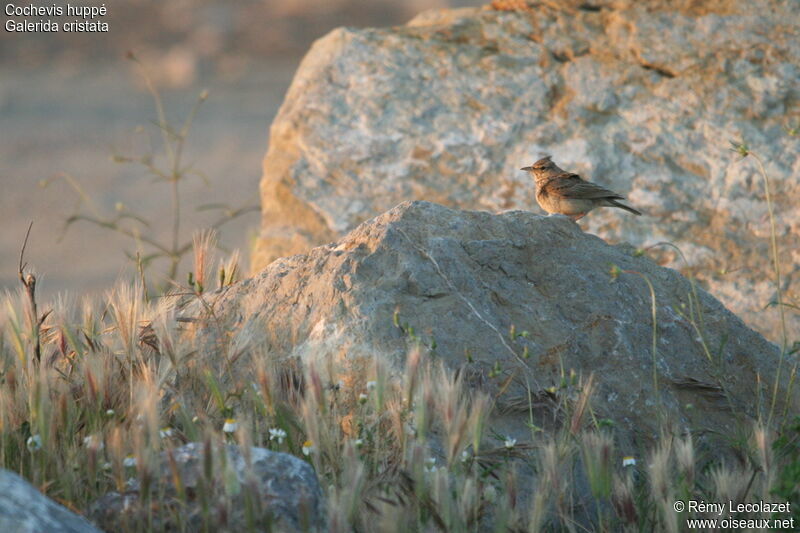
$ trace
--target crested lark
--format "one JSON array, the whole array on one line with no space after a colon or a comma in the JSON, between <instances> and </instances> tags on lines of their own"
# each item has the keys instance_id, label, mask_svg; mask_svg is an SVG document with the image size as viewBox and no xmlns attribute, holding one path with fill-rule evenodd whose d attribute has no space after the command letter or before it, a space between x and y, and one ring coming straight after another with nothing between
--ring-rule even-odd
<instances>
[{"instance_id":1,"label":"crested lark","mask_svg":"<svg viewBox=\"0 0 800 533\"><path fill-rule=\"evenodd\" d=\"M618 201L624 199L624 197L606 188L584 180L577 174L564 171L551 161L551 156L546 156L532 165L521 169L533 174L536 184L536 198L539 205L547 212L551 214L563 214L576 221L584 216L594 208L606 206L621 208L636 215L642 215L639 211Z\"/></svg>"}]
</instances>

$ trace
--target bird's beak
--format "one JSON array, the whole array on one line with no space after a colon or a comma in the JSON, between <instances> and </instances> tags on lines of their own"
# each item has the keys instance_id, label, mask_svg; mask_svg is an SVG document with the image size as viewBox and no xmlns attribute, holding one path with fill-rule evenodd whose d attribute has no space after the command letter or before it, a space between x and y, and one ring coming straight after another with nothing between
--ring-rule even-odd
<instances>
[{"instance_id":1,"label":"bird's beak","mask_svg":"<svg viewBox=\"0 0 800 533\"><path fill-rule=\"evenodd\" d=\"M519 170L526 171L531 171L532 169L532 167L530 166L526 166L528 167L524 167Z\"/></svg>"}]
</instances>

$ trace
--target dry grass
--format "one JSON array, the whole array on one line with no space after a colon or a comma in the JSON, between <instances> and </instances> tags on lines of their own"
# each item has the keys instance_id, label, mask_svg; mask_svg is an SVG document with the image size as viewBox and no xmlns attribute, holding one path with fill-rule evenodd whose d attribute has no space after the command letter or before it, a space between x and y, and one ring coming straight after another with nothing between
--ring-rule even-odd
<instances>
[{"instance_id":1,"label":"dry grass","mask_svg":"<svg viewBox=\"0 0 800 533\"><path fill-rule=\"evenodd\" d=\"M180 239L179 183L188 174L180 159L194 111L180 130L167 125L157 92L153 88L169 169L158 169L146 158L134 160L170 185L175 205L171 243L149 241L123 222L144 220L127 212L108 220L96 214L77 214L72 220L87 220L147 244L169 263L170 292L152 298L147 289L142 258L137 282L118 284L100 300L63 297L38 307L34 280L20 259L21 290L4 296L0 305L0 466L21 474L51 497L79 511L107 492L139 485L143 514L120 519L119 531L151 531L166 523L185 531L179 505L150 506L164 497L154 480L175 474L157 471L159 454L187 442L204 442L207 448L230 441L292 454L311 462L326 495L328 529L333 532L368 531L680 531L687 516L673 511L675 500L793 502L800 509L800 421L775 411L779 375L774 385L769 419L739 430L748 438L730 437L734 455L708 454L690 434L674 434L667 426L650 449L620 450L614 435L592 417L593 376L580 376L569 369L571 394L558 401L556 430L534 431L525 443L492 432L490 421L497 408L491 397L466 385L464 374L430 362L426 348L410 335L405 369L393 369L381 358L366 362L364 375L282 359L265 348L257 331L242 331L213 347L197 345L193 332L201 323L176 320L175 308L194 301L207 312L206 327L220 327L206 298L211 286L223 287L237 280L238 253L219 261L214 275L215 233L196 233L192 245ZM687 315L712 362L715 357L705 344L703 319L692 282ZM181 257L194 249L194 269L185 288L175 281ZM517 354L498 329L486 322L523 369L529 367L528 354ZM785 333L780 365L789 368L792 386L797 368L796 354L792 367ZM213 509L205 509L205 528L222 528L225 518ZM651 287L654 362L658 329L655 294ZM202 491L177 496L208 503L213 495ZM225 473L209 463L206 476L224 483ZM515 402L529 409L537 400L531 393ZM775 269L780 314L786 312L780 294L780 270ZM518 2L495 2L497 8L517 8ZM236 209L215 226L246 211ZM736 145L742 156L751 154L744 145ZM466 298L463 304L485 321ZM773 231L773 258L777 265L777 247Z\"/></svg>"},{"instance_id":2,"label":"dry grass","mask_svg":"<svg viewBox=\"0 0 800 533\"><path fill-rule=\"evenodd\" d=\"M382 360L373 361L364 377L353 382L327 368L325 380L315 367L293 370L263 350L251 348L251 359L236 362L246 371L221 375L208 362L215 354L200 354L185 326L173 319L178 301L203 297L197 289L148 300L140 284L122 284L111 290L102 302L62 298L44 307L53 309L41 325L41 364L34 357L35 340L24 291L5 295L0 316L0 465L23 475L53 498L79 510L109 490L123 490L134 479L144 488L165 472L156 472L158 454L188 441L237 442L294 454L312 463L326 493L330 531L550 531L554 529L601 531L644 530L679 531L684 517L671 510L674 500L739 501L775 500L782 466L795 459L773 451L774 435L762 424L752 427L737 464L720 462L696 449L692 436L665 434L651 451L643 450L635 465L623 466L623 457L632 451L616 449L613 434L580 419L591 406L592 380L574 380L579 390L572 403L563 405L564 429L538 435L527 442L512 442L489 432L493 401L481 392L470 390L452 370L428 362L424 348L413 344L405 370L393 372ZM209 238L198 239L198 264L210 265ZM128 530L148 531L147 521L125 524ZM237 421L235 434L222 431L230 419ZM177 516L149 522L180 524ZM179 513L176 507L164 506L157 513ZM158 500L157 490L143 497Z\"/></svg>"},{"instance_id":3,"label":"dry grass","mask_svg":"<svg viewBox=\"0 0 800 533\"><path fill-rule=\"evenodd\" d=\"M18 472L51 497L79 511L109 491L140 486L141 511L120 519L119 530L187 529L179 505L149 505L164 498L157 480L175 473L158 471L159 454L186 442L204 442L208 448L228 441L293 454L312 463L326 496L329 531L681 531L688 515L673 511L675 500L800 502L800 421L770 409L772 420L762 420L730 437L731 454L708 453L690 434L674 434L667 426L649 449L619 450L614 434L590 416L595 379L568 369L571 394L558 398L556 429L533 430L525 443L492 432L490 421L497 407L491 397L468 386L463 374L431 362L426 348L408 329L409 349L404 369L392 368L381 358L365 362L359 375L331 366L322 369L270 353L257 331L217 332L223 343L198 346L194 332L199 327L220 328L207 292L236 282L238 254L217 261L214 232L200 232L194 236L194 271L188 285L154 298L146 293L143 272L136 282L116 285L100 301L63 296L42 306L36 303L34 279L20 260L21 290L5 295L0 309L0 466ZM195 301L207 316L187 322L176 318L176 309ZM694 283L686 313L703 342L703 318L694 311ZM206 528L222 527L225 517L209 507L204 513ZM220 496L210 493L178 494L204 503ZM207 475L223 484L225 472L212 470ZM529 407L537 401L530 395L516 402ZM789 364L785 344L780 364ZM210 268L218 264L216 284Z\"/></svg>"}]
</instances>

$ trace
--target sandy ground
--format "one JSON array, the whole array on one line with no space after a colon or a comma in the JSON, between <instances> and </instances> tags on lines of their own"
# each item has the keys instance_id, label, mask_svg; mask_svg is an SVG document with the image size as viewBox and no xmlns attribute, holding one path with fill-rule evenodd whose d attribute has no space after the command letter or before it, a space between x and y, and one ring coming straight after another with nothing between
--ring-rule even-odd
<instances>
[{"instance_id":1,"label":"sandy ground","mask_svg":"<svg viewBox=\"0 0 800 533\"><path fill-rule=\"evenodd\" d=\"M28 223L35 223L25 258L39 276L39 286L46 297L61 291L99 293L119 278L132 279L134 268L123 252L137 249L130 239L82 222L63 233L64 221L77 210L78 195L60 179L43 189L38 183L65 175L73 176L90 194L101 211L112 216L118 201L139 212L152 223L145 231L163 240L168 237L171 226L168 186L153 182L141 169L112 162L112 154L143 155L159 145L160 135L153 123L157 119L152 99L124 56L131 49L148 67L161 87L181 87L163 92L169 121L181 122L203 88L211 93L197 116L188 141L187 159L209 178L210 186L197 179L185 184L183 238L190 238L192 231L210 225L217 215L198 215L191 207L209 203L259 206L258 184L268 140L268 130L301 59L313 41L338 26L376 26L402 24L424 9L483 4L483 0L337 0L321 3L314 0L186 0L121 0L108 5L109 33L0 33L0 290L18 290L17 260ZM225 227L219 238L225 247L240 249L248 265L248 249L260 223L257 211Z\"/></svg>"},{"instance_id":2,"label":"sandy ground","mask_svg":"<svg viewBox=\"0 0 800 533\"><path fill-rule=\"evenodd\" d=\"M128 62L122 61L104 67L40 68L30 70L0 67L0 285L0 290L16 290L18 255L29 222L34 224L25 258L39 276L39 286L45 297L61 291L98 292L108 288L117 278L130 278L134 272L123 252L136 250L133 241L83 222L74 225L64 234L64 221L77 209L79 196L61 179L42 189L39 182L67 174L73 177L87 190L103 212L112 215L117 201L140 211L151 223L151 234L167 239L171 225L168 187L154 181L139 168L111 161L113 153L141 155L160 145L160 134L152 123L156 117L154 105ZM186 217L183 237L211 223L217 216L193 212L192 207L220 201L234 206L258 204L258 184L270 126L300 58L289 58L250 65L246 74L231 83L201 77L187 88L163 93L169 121L181 122L203 88L211 94L199 111L189 137L186 159L208 176L210 186L193 177L183 190ZM239 248L245 255L259 224L258 213L251 213L224 228L220 241L229 248Z\"/></svg>"}]
</instances>

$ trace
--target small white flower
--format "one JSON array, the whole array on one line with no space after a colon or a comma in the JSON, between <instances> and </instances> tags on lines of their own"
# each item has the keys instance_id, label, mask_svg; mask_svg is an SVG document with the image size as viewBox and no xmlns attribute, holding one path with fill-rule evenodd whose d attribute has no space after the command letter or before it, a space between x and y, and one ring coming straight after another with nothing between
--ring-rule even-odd
<instances>
[{"instance_id":1,"label":"small white flower","mask_svg":"<svg viewBox=\"0 0 800 533\"><path fill-rule=\"evenodd\" d=\"M237 421L233 418L226 419L222 429L222 431L229 434L233 433L237 430L238 426Z\"/></svg>"},{"instance_id":2,"label":"small white flower","mask_svg":"<svg viewBox=\"0 0 800 533\"><path fill-rule=\"evenodd\" d=\"M312 440L308 440L303 443L302 449L302 453L308 457L313 450L314 452L314 448Z\"/></svg>"},{"instance_id":3,"label":"small white flower","mask_svg":"<svg viewBox=\"0 0 800 533\"><path fill-rule=\"evenodd\" d=\"M375 381L369 381L366 383L366 387L368 391L374 390L377 386L377 382Z\"/></svg>"},{"instance_id":4,"label":"small white flower","mask_svg":"<svg viewBox=\"0 0 800 533\"><path fill-rule=\"evenodd\" d=\"M430 457L425 460L426 465L425 463L424 470L425 472L431 474L435 472L436 472L437 468L436 464L436 460L434 457Z\"/></svg>"},{"instance_id":5,"label":"small white flower","mask_svg":"<svg viewBox=\"0 0 800 533\"><path fill-rule=\"evenodd\" d=\"M174 433L174 430L170 427L166 426L168 427L161 428L159 431L159 435L161 439L172 437Z\"/></svg>"},{"instance_id":6,"label":"small white flower","mask_svg":"<svg viewBox=\"0 0 800 533\"><path fill-rule=\"evenodd\" d=\"M104 449L104 444L102 440L99 436L93 435L89 435L83 439L83 443L85 447L90 448L96 451Z\"/></svg>"},{"instance_id":7,"label":"small white flower","mask_svg":"<svg viewBox=\"0 0 800 533\"><path fill-rule=\"evenodd\" d=\"M114 409L107 409L105 413L107 415L105 416L111 417L115 415L115 413Z\"/></svg>"},{"instance_id":8,"label":"small white flower","mask_svg":"<svg viewBox=\"0 0 800 533\"><path fill-rule=\"evenodd\" d=\"M36 434L29 437L26 442L26 446L30 452L34 452L40 450L42 447L42 440L40 434Z\"/></svg>"},{"instance_id":9,"label":"small white flower","mask_svg":"<svg viewBox=\"0 0 800 533\"><path fill-rule=\"evenodd\" d=\"M364 404L366 403L368 399L368 395L364 393L360 393L358 397L358 400L360 404Z\"/></svg>"},{"instance_id":10,"label":"small white flower","mask_svg":"<svg viewBox=\"0 0 800 533\"><path fill-rule=\"evenodd\" d=\"M136 458L131 455L127 455L123 461L123 466L128 467L135 467L137 463Z\"/></svg>"},{"instance_id":11,"label":"small white flower","mask_svg":"<svg viewBox=\"0 0 800 533\"><path fill-rule=\"evenodd\" d=\"M636 464L636 460L634 457L630 456L627 456L623 457L622 465L623 467L630 466L635 466Z\"/></svg>"},{"instance_id":12,"label":"small white flower","mask_svg":"<svg viewBox=\"0 0 800 533\"><path fill-rule=\"evenodd\" d=\"M504 446L508 449L513 449L517 442L515 438L507 437L504 443Z\"/></svg>"},{"instance_id":13,"label":"small white flower","mask_svg":"<svg viewBox=\"0 0 800 533\"><path fill-rule=\"evenodd\" d=\"M106 461L101 464L101 469L105 471L110 471L112 467L111 463Z\"/></svg>"},{"instance_id":14,"label":"small white flower","mask_svg":"<svg viewBox=\"0 0 800 533\"><path fill-rule=\"evenodd\" d=\"M469 452L467 450L463 450L461 454L461 460L462 462L466 462L469 460L470 456Z\"/></svg>"},{"instance_id":15,"label":"small white flower","mask_svg":"<svg viewBox=\"0 0 800 533\"><path fill-rule=\"evenodd\" d=\"M286 438L287 434L283 429L279 428L270 428L269 431L270 438L269 436L269 441L277 440L278 444L282 444L283 440Z\"/></svg>"},{"instance_id":16,"label":"small white flower","mask_svg":"<svg viewBox=\"0 0 800 533\"><path fill-rule=\"evenodd\" d=\"M360 448L362 447L364 443L363 439L359 438L354 441L356 448Z\"/></svg>"}]
</instances>

